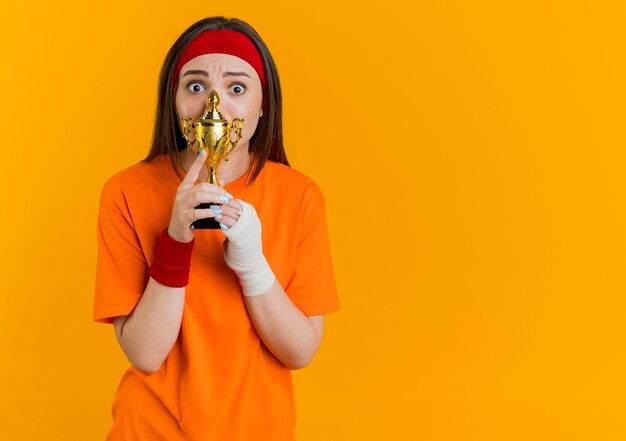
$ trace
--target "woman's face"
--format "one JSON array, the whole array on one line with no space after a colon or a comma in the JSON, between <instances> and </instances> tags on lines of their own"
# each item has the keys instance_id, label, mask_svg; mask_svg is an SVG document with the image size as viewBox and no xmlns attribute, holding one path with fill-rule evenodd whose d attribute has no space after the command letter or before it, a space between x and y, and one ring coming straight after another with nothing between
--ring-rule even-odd
<instances>
[{"instance_id":1,"label":"woman's face","mask_svg":"<svg viewBox=\"0 0 626 441\"><path fill-rule=\"evenodd\" d=\"M238 144L238 151L240 146L247 150L249 141L256 129L258 121L262 113L262 86L258 75L253 67L245 61L235 56L224 54L205 54L192 59L182 67L179 77L176 92L176 110L179 122L183 118L188 117L195 121L201 117L206 110L209 93L214 90L218 93L220 100L218 109L228 122L237 117L244 119L242 137Z\"/></svg>"}]
</instances>

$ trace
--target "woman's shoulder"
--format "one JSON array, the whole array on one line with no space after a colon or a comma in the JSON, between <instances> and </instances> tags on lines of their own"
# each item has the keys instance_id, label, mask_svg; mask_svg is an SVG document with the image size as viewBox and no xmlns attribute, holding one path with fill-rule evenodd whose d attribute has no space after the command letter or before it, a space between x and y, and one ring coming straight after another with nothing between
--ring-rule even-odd
<instances>
[{"instance_id":1,"label":"woman's shoulder","mask_svg":"<svg viewBox=\"0 0 626 441\"><path fill-rule=\"evenodd\" d=\"M149 162L140 162L123 169L110 177L103 186L101 197L103 201L124 197L129 194L139 194L147 192L154 189L155 185L177 185L174 172L169 160L166 156L160 156Z\"/></svg>"},{"instance_id":2,"label":"woman's shoulder","mask_svg":"<svg viewBox=\"0 0 626 441\"><path fill-rule=\"evenodd\" d=\"M164 174L174 173L173 170L167 170L172 167L167 156L160 156L148 162L142 161L125 168L119 171L110 177L105 185L109 184L116 184L128 186L137 185L149 178L159 177L163 177Z\"/></svg>"},{"instance_id":3,"label":"woman's shoulder","mask_svg":"<svg viewBox=\"0 0 626 441\"><path fill-rule=\"evenodd\" d=\"M262 176L265 181L285 193L291 193L301 195L308 194L314 197L319 197L323 198L320 188L316 182L302 172L283 164L268 160L265 165L263 171Z\"/></svg>"}]
</instances>

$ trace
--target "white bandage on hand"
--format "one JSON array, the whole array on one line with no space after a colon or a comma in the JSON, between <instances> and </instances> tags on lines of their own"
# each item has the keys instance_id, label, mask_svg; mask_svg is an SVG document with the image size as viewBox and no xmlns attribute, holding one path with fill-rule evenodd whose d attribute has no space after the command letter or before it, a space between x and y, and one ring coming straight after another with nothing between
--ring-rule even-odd
<instances>
[{"instance_id":1,"label":"white bandage on hand","mask_svg":"<svg viewBox=\"0 0 626 441\"><path fill-rule=\"evenodd\" d=\"M251 204L241 201L242 207L242 213L235 225L227 230L222 230L227 237L224 246L224 256L227 264L238 276L245 296L251 297L260 295L268 291L274 282L275 277L262 251L261 224L255 209Z\"/></svg>"}]
</instances>

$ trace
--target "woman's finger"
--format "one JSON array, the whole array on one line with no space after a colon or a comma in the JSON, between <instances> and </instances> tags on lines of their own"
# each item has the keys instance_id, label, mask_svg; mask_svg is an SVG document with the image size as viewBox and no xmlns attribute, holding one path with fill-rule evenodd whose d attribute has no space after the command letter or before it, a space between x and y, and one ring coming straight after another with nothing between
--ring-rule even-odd
<instances>
[{"instance_id":1,"label":"woman's finger","mask_svg":"<svg viewBox=\"0 0 626 441\"><path fill-rule=\"evenodd\" d=\"M184 231L188 230L192 223L198 220L208 218L214 218L219 221L222 216L221 211L218 205L211 205L215 208L194 208L180 212L177 218L177 225L181 225Z\"/></svg>"},{"instance_id":2,"label":"woman's finger","mask_svg":"<svg viewBox=\"0 0 626 441\"><path fill-rule=\"evenodd\" d=\"M238 220L241 214L242 202L239 200L234 199L227 204L222 205L222 209L220 222L225 225L229 228L233 226Z\"/></svg>"},{"instance_id":3,"label":"woman's finger","mask_svg":"<svg viewBox=\"0 0 626 441\"><path fill-rule=\"evenodd\" d=\"M223 195L228 196L229 200L234 198L234 197L223 188L213 184L207 182L203 182L196 185L200 191L215 192L221 195Z\"/></svg>"},{"instance_id":4,"label":"woman's finger","mask_svg":"<svg viewBox=\"0 0 626 441\"><path fill-rule=\"evenodd\" d=\"M236 208L236 209L232 207L232 204L225 204L223 205L222 206L222 211L224 215L231 217L236 220L240 217L239 211L240 212L239 208Z\"/></svg>"},{"instance_id":5,"label":"woman's finger","mask_svg":"<svg viewBox=\"0 0 626 441\"><path fill-rule=\"evenodd\" d=\"M217 221L229 228L233 226L234 226L237 221L238 220L230 216L222 214L220 218L216 217L215 218Z\"/></svg>"},{"instance_id":6,"label":"woman's finger","mask_svg":"<svg viewBox=\"0 0 626 441\"><path fill-rule=\"evenodd\" d=\"M194 209L194 212L193 217L195 218L193 221L201 219L210 218L214 218L218 220L222 218L223 217L220 213L218 209L204 208L202 209Z\"/></svg>"},{"instance_id":7,"label":"woman's finger","mask_svg":"<svg viewBox=\"0 0 626 441\"><path fill-rule=\"evenodd\" d=\"M225 205L236 211L237 211L241 210L242 206L242 204L240 200L238 199L232 199Z\"/></svg>"},{"instance_id":8,"label":"woman's finger","mask_svg":"<svg viewBox=\"0 0 626 441\"><path fill-rule=\"evenodd\" d=\"M218 193L213 192L197 191L190 191L187 196L187 204L194 206L194 207L199 204L204 203L218 204L222 205L227 204L230 200L229 196L222 195Z\"/></svg>"},{"instance_id":9,"label":"woman's finger","mask_svg":"<svg viewBox=\"0 0 626 441\"><path fill-rule=\"evenodd\" d=\"M206 156L207 156L206 149L202 149L194 162L191 166L187 174L181 183L180 188L185 189L193 187L205 162Z\"/></svg>"}]
</instances>

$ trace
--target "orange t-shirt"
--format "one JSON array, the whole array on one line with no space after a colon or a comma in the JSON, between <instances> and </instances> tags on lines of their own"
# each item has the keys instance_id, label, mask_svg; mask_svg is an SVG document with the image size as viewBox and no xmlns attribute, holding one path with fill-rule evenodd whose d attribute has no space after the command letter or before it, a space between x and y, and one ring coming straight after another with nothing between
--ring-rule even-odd
<instances>
[{"instance_id":1,"label":"orange t-shirt","mask_svg":"<svg viewBox=\"0 0 626 441\"><path fill-rule=\"evenodd\" d=\"M114 424L108 440L259 440L294 440L295 418L291 373L262 343L248 315L236 275L225 264L223 256L224 235L218 230L196 230L189 284L186 289L183 317L178 339L158 372L149 375L131 366L122 378L113 405ZM302 174L284 165L268 161L254 183L246 187L245 176L224 187L233 195L254 205L261 221L264 254L275 275L294 304L306 315L320 315L337 310L339 306L334 279L327 231L323 196L316 184ZM139 163L113 176L103 187L98 222L98 251L94 312L95 321L110 323L112 317L129 314L142 296L149 278L148 271L159 234L169 224L175 193L180 182L167 157L163 156L148 163Z\"/></svg>"}]
</instances>

